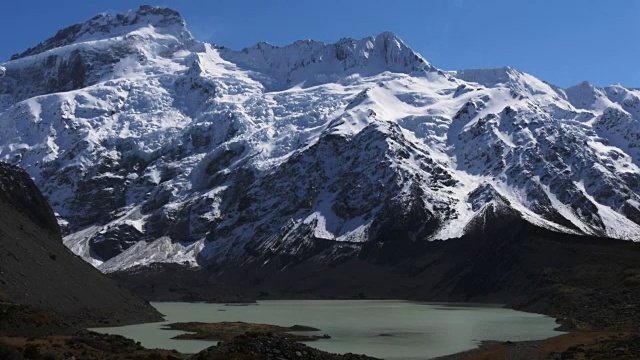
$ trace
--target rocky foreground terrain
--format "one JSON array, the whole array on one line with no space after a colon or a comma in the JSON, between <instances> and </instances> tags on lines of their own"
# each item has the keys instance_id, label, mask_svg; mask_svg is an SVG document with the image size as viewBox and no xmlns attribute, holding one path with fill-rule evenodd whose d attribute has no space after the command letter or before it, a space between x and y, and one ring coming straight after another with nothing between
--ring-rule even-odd
<instances>
[{"instance_id":1,"label":"rocky foreground terrain","mask_svg":"<svg viewBox=\"0 0 640 360\"><path fill-rule=\"evenodd\" d=\"M249 334L239 336L230 341L225 342L216 347L212 347L203 351L192 358L192 360L216 360L237 359L256 360L297 359L322 360L375 360L375 358L369 356L349 354L339 355L331 354L311 348L303 344L290 340L285 337L270 333L247 333Z\"/></svg>"},{"instance_id":2,"label":"rocky foreground terrain","mask_svg":"<svg viewBox=\"0 0 640 360\"><path fill-rule=\"evenodd\" d=\"M492 342L486 342L478 349L458 354L438 358L435 360L493 360L497 359L546 360L582 360L586 359L597 360L634 360L640 358L640 336L637 332L596 331L592 332L585 332L571 333L540 341L506 342L502 343Z\"/></svg>"}]
</instances>

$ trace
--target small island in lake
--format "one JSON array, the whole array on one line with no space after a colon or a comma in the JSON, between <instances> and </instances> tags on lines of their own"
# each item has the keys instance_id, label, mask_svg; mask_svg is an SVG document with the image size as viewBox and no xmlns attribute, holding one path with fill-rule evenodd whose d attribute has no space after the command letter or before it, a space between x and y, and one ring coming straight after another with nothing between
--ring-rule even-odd
<instances>
[{"instance_id":1,"label":"small island in lake","mask_svg":"<svg viewBox=\"0 0 640 360\"><path fill-rule=\"evenodd\" d=\"M221 322L213 323L191 322L179 322L166 325L162 329L169 330L178 330L188 332L187 334L179 334L172 339L206 340L217 341L228 341L239 335L250 333L274 333L295 341L314 341L320 339L328 339L331 337L327 334L319 335L309 335L293 334L290 332L311 332L320 331L320 329L307 326L295 325L288 327L274 325L239 322Z\"/></svg>"}]
</instances>

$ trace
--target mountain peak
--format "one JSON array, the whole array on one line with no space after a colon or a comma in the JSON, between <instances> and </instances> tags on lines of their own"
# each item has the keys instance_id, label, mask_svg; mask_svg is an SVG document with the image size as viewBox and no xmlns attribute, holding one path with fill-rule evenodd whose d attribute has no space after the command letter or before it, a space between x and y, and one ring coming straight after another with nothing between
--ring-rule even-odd
<instances>
[{"instance_id":1,"label":"mountain peak","mask_svg":"<svg viewBox=\"0 0 640 360\"><path fill-rule=\"evenodd\" d=\"M575 107L581 109L603 109L610 105L603 91L586 80L565 89L565 93L569 102Z\"/></svg>"},{"instance_id":2,"label":"mountain peak","mask_svg":"<svg viewBox=\"0 0 640 360\"><path fill-rule=\"evenodd\" d=\"M384 31L376 35L370 36L360 39L349 37L345 37L340 39L337 44L341 43L345 43L368 41L372 41L375 45L377 41L378 42L385 42L383 41L392 42L396 42L399 47L410 48L402 41L403 40L391 31Z\"/></svg>"},{"instance_id":3,"label":"mountain peak","mask_svg":"<svg viewBox=\"0 0 640 360\"><path fill-rule=\"evenodd\" d=\"M308 86L329 81L337 76L343 76L357 74L368 76L387 71L402 73L411 73L415 71L434 70L426 60L416 53L394 34L390 32L384 32L375 36L371 36L360 39L343 38L333 44L311 40L300 40L285 46L276 46L261 42L251 47L238 51L227 49L222 49L221 56L225 59L246 68L266 74L276 80L268 82L269 87L281 89L297 84L303 83Z\"/></svg>"},{"instance_id":4,"label":"mountain peak","mask_svg":"<svg viewBox=\"0 0 640 360\"><path fill-rule=\"evenodd\" d=\"M416 53L397 36L393 32L386 31L374 36L372 36L361 39L343 38L333 45L336 49L336 57L341 61L350 58L364 58L368 60L375 58L377 54L381 60L384 60L384 64L394 69L398 66L405 69L417 63L422 64L427 64L426 60Z\"/></svg>"},{"instance_id":5,"label":"mountain peak","mask_svg":"<svg viewBox=\"0 0 640 360\"><path fill-rule=\"evenodd\" d=\"M382 37L389 38L393 38L398 40L401 41L401 39L396 35L393 32L389 31L384 31L380 33L375 37Z\"/></svg>"},{"instance_id":6,"label":"mountain peak","mask_svg":"<svg viewBox=\"0 0 640 360\"><path fill-rule=\"evenodd\" d=\"M575 85L569 87L565 90L574 89L588 89L592 90L595 89L595 86L588 81L586 80L584 80L579 83Z\"/></svg>"},{"instance_id":7,"label":"mountain peak","mask_svg":"<svg viewBox=\"0 0 640 360\"><path fill-rule=\"evenodd\" d=\"M178 12L170 8L142 5L138 9L114 15L108 14L99 14L84 22L75 24L59 31L54 36L19 54L14 54L10 60L14 60L38 54L56 48L79 42L104 39L116 36L121 36L143 27L152 26L157 29L166 29L170 32L175 33L178 37L187 39L192 37L186 28L186 24Z\"/></svg>"}]
</instances>

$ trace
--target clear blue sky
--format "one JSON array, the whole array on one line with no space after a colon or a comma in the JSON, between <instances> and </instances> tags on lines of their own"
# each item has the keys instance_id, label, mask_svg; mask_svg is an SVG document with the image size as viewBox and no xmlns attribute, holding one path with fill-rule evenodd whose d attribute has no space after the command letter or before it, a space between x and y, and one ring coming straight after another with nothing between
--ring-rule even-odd
<instances>
[{"instance_id":1,"label":"clear blue sky","mask_svg":"<svg viewBox=\"0 0 640 360\"><path fill-rule=\"evenodd\" d=\"M11 54L22 51L53 35L59 29L87 19L101 12L120 12L145 3L172 7L181 13L196 38L237 49L263 41L276 45L284 45L299 39L315 39L333 43L342 37L362 37L388 30L394 32L435 66L446 70L495 67L509 65L561 86L569 86L586 79L599 86L617 83L631 87L640 87L640 0L562 0L558 1L452 0L293 0L213 1L205 0L111 1L66 0L59 2L51 0L3 0L0 27L0 62L6 61Z\"/></svg>"}]
</instances>

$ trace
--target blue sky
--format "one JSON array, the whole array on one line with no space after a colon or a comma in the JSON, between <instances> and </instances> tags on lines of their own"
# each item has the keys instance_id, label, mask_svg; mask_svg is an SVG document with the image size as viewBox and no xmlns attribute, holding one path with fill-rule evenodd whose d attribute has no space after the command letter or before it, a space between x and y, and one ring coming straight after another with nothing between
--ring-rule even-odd
<instances>
[{"instance_id":1,"label":"blue sky","mask_svg":"<svg viewBox=\"0 0 640 360\"><path fill-rule=\"evenodd\" d=\"M508 65L560 86L569 86L586 79L599 86L617 83L630 87L640 87L640 1L630 0L593 1L589 0L538 1L472 0L322 0L257 0L207 1L183 0L144 2L115 0L107 1L66 0L62 2L47 0L5 0L2 5L2 20L0 24L0 62L6 61L11 54L22 51L53 35L59 29L87 19L101 12L120 12L147 3L172 7L181 13L196 38L237 49L263 41L276 45L284 45L299 39L315 39L333 43L343 37L363 37L387 30L394 32L435 66L446 70L496 67Z\"/></svg>"}]
</instances>

